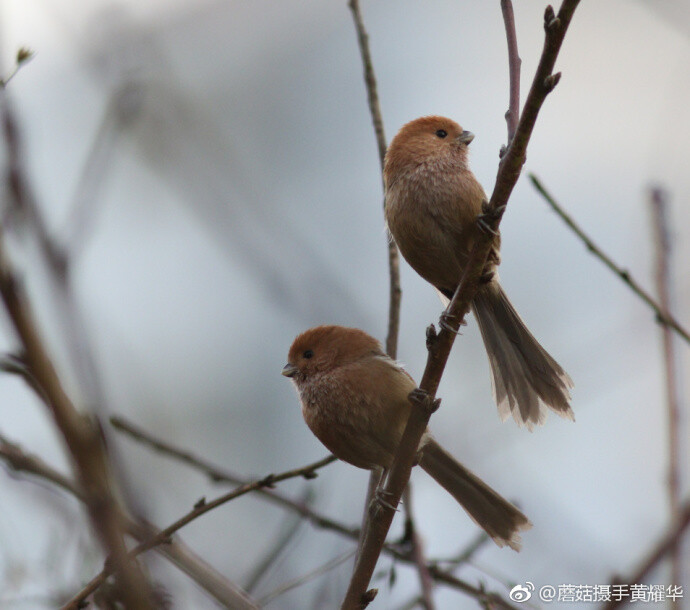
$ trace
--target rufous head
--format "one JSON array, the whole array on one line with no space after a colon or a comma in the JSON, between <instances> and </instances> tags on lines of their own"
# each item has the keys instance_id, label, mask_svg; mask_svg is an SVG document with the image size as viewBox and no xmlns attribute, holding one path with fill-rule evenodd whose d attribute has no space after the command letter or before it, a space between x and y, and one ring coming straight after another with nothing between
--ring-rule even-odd
<instances>
[{"instance_id":1,"label":"rufous head","mask_svg":"<svg viewBox=\"0 0 690 610\"><path fill-rule=\"evenodd\" d=\"M289 350L288 361L283 369L282 374L293 379L298 384L317 374L328 373L339 367L373 355L383 356L384 353L379 342L365 332L358 329L332 325L325 325L309 329L296 337Z\"/></svg>"},{"instance_id":2,"label":"rufous head","mask_svg":"<svg viewBox=\"0 0 690 610\"><path fill-rule=\"evenodd\" d=\"M465 130L453 120L439 116L427 116L412 121L404 125L393 139L388 148L385 159L384 177L388 185L398 173L411 170L423 163L438 161L452 162L466 164L468 146L475 136L470 132Z\"/></svg>"}]
</instances>

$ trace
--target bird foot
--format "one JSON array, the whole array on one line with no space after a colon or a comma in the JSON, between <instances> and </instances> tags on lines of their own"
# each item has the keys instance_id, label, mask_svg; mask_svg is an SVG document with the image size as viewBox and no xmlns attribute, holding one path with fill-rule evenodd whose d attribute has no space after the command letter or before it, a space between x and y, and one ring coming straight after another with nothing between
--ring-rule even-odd
<instances>
[{"instance_id":1,"label":"bird foot","mask_svg":"<svg viewBox=\"0 0 690 610\"><path fill-rule=\"evenodd\" d=\"M457 329L453 325L453 323L457 318L445 311L441 314L439 321L439 326L448 332L454 333L460 335L460 326L465 326L468 324L462 319Z\"/></svg>"},{"instance_id":2,"label":"bird foot","mask_svg":"<svg viewBox=\"0 0 690 610\"><path fill-rule=\"evenodd\" d=\"M393 506L386 498L387 496L391 496L392 494L379 486L375 491L369 506L369 510L372 517L382 508L386 508L397 512L397 507Z\"/></svg>"},{"instance_id":3,"label":"bird foot","mask_svg":"<svg viewBox=\"0 0 690 610\"><path fill-rule=\"evenodd\" d=\"M492 227L501 217L506 207L505 205L499 206L495 209L490 208L488 200L483 200L481 208L482 212L478 215L476 220L478 228L484 233L488 233L495 236L499 236L499 232Z\"/></svg>"}]
</instances>

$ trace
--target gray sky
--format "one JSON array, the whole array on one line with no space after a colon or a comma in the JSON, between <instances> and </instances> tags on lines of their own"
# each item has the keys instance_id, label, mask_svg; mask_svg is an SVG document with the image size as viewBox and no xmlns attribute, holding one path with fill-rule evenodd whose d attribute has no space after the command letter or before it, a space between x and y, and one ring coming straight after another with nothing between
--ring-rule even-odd
<instances>
[{"instance_id":1,"label":"gray sky","mask_svg":"<svg viewBox=\"0 0 690 610\"><path fill-rule=\"evenodd\" d=\"M65 2L26 0L2 4L2 54L6 67L20 44L37 52L8 88L23 129L26 168L50 225L75 255L75 291L111 412L126 415L162 437L247 475L260 475L304 464L326 453L302 422L294 391L279 373L294 335L321 322L358 326L384 340L388 285L380 174L351 17L344 2ZM684 2L621 2L584 2L577 11L556 66L564 76L543 107L529 148L528 159L502 225L502 283L533 332L574 378L575 424L552 417L533 434L499 418L491 398L487 360L473 319L456 344L439 392L444 404L430 424L442 444L504 495L517 501L534 523L520 554L487 546L459 576L505 593L502 582L598 584L630 571L667 526L665 409L659 331L650 312L577 241L529 184L525 173L534 172L600 246L648 288L653 288L647 188L660 183L670 194L675 279L674 306L680 321L689 327L688 218L690 175L687 168L690 31ZM487 191L493 186L500 147L506 139L507 57L499 3L387 1L364 3L388 140L404 122L425 114L447 114L477 135L471 147L471 165ZM81 566L76 505L44 490L11 480L0 504L0 568L7 574L29 572L7 591L8 597L51 593L56 582L71 590L98 565ZM245 497L181 532L187 543L241 585L282 527L284 514L259 500ZM146 515L162 527L185 512L200 497L221 492L202 478L123 439L114 438ZM447 495L422 473L413 476L418 524L432 558L455 554L475 536L476 528ZM49 460L66 467L61 446L40 404L14 379L0 378L0 431ZM434 291L403 263L403 301L399 357L418 380L425 362L424 330L442 311ZM31 288L47 336L78 399L87 394L32 244L16 243L14 255ZM304 526L286 555L257 591L258 598L351 547L334 535ZM337 463L310 484L318 508L353 526L359 522L367 474ZM543 2L524 1L515 6L525 97L541 51ZM276 608L326 607L343 594L350 568L346 565L273 603ZM413 571L401 567L393 589L383 579L377 608L398 608L418 587ZM215 607L189 583L161 564L155 571L177 596L179 607ZM467 598L439 587L439 608L471 607ZM57 548L70 549L57 581L45 555ZM687 377L687 345L677 343L682 378ZM649 582L668 584L666 571L658 570ZM293 481L284 488L297 495L306 485ZM5 323L2 346L14 345Z\"/></svg>"}]
</instances>

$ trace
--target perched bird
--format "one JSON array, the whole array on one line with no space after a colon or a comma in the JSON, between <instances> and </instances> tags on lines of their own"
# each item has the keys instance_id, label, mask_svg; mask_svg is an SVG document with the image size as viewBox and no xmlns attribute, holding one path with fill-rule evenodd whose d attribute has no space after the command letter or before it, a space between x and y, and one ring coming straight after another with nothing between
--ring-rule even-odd
<instances>
[{"instance_id":1,"label":"perched bird","mask_svg":"<svg viewBox=\"0 0 690 610\"><path fill-rule=\"evenodd\" d=\"M358 329L335 326L319 326L301 333L293 342L282 374L293 379L300 398L304 419L317 438L338 458L355 466L384 474L391 466L412 408L407 396L417 385L403 368L385 354L377 340ZM531 527L529 520L515 507L459 463L435 441L427 430L421 441L417 458L419 465L449 492L461 505L475 522L486 531L499 546L507 545L516 550L520 547L519 531Z\"/></svg>"},{"instance_id":2,"label":"perched bird","mask_svg":"<svg viewBox=\"0 0 690 610\"><path fill-rule=\"evenodd\" d=\"M448 300L454 293L474 243L478 217L487 198L483 189L468 166L468 146L475 136L450 119L438 116L429 116L412 121L403 126L392 141L386 153L384 171L385 193L385 215L388 228L403 256L412 267ZM535 339L512 305L499 283L496 267L499 261L500 235L496 235L493 250L484 273L484 280L472 303L472 309L478 322L491 367L493 393L502 421L512 414L518 424L525 424L530 428L545 421L547 407L564 417L573 420L569 390L573 385L569 376Z\"/></svg>"}]
</instances>

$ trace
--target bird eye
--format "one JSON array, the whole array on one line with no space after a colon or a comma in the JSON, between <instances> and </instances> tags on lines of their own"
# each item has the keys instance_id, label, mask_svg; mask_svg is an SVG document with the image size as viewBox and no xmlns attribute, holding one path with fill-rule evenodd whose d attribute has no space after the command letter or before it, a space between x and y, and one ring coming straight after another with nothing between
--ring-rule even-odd
<instances>
[{"instance_id":1,"label":"bird eye","mask_svg":"<svg viewBox=\"0 0 690 610\"><path fill-rule=\"evenodd\" d=\"M448 135L446 130L440 129L435 132L435 135L439 137L440 138L444 138Z\"/></svg>"},{"instance_id":2,"label":"bird eye","mask_svg":"<svg viewBox=\"0 0 690 610\"><path fill-rule=\"evenodd\" d=\"M303 353L303 356L305 359L309 359L313 357L314 354L312 350L307 350Z\"/></svg>"}]
</instances>

